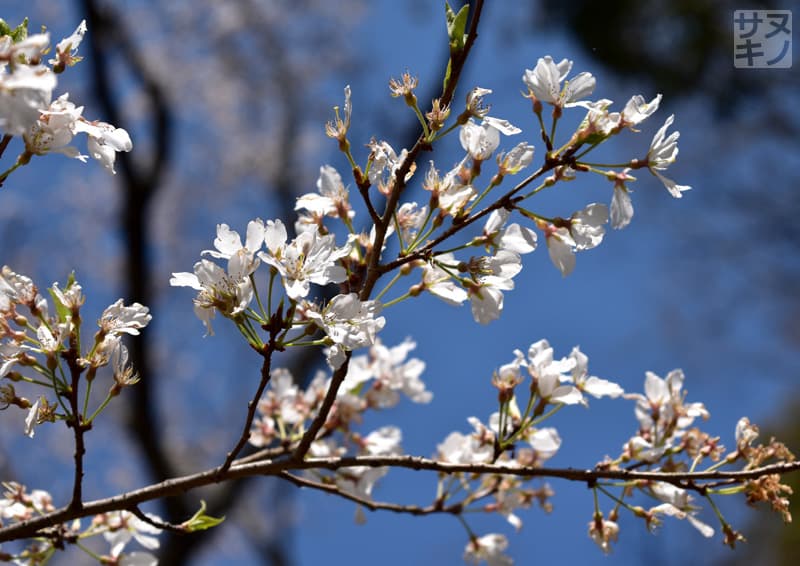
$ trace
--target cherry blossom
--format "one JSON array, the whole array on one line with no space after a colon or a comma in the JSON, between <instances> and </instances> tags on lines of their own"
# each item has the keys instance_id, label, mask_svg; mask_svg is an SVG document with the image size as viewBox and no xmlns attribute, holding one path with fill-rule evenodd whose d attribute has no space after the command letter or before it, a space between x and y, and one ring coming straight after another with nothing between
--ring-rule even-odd
<instances>
[{"instance_id":1,"label":"cherry blossom","mask_svg":"<svg viewBox=\"0 0 800 566\"><path fill-rule=\"evenodd\" d=\"M677 142L681 134L676 131L666 137L666 131L672 124L674 119L674 115L670 115L666 120L664 124L656 133L651 143L650 148L644 162L652 174L656 176L664 185L674 198L682 198L682 192L692 189L687 185L679 185L672 180L665 177L659 172L667 170L668 166L675 162L678 152Z\"/></svg>"},{"instance_id":2,"label":"cherry blossom","mask_svg":"<svg viewBox=\"0 0 800 566\"><path fill-rule=\"evenodd\" d=\"M308 311L308 316L322 328L335 345L339 345L348 351L374 344L377 332L382 329L385 324L385 317L377 316L381 310L381 304L376 300L360 301L355 293L336 295L324 308L321 312Z\"/></svg>"},{"instance_id":3,"label":"cherry blossom","mask_svg":"<svg viewBox=\"0 0 800 566\"><path fill-rule=\"evenodd\" d=\"M49 60L50 64L56 66L56 69L71 66L83 59L76 56L78 48L87 30L86 21L82 20L74 32L69 36L65 38L56 45L56 57Z\"/></svg>"},{"instance_id":4,"label":"cherry blossom","mask_svg":"<svg viewBox=\"0 0 800 566\"><path fill-rule=\"evenodd\" d=\"M520 129L503 120L484 117L482 122L478 124L471 119L461 126L459 137L462 146L472 159L479 161L483 161L489 158L499 145L500 141L500 133L507 135L513 135L521 132Z\"/></svg>"},{"instance_id":5,"label":"cherry blossom","mask_svg":"<svg viewBox=\"0 0 800 566\"><path fill-rule=\"evenodd\" d=\"M329 216L333 218L343 218L352 219L356 213L351 209L349 201L349 194L339 173L332 166L326 165L320 168L320 175L317 181L318 193L307 193L297 198L295 210L307 210L315 217Z\"/></svg>"},{"instance_id":6,"label":"cherry blossom","mask_svg":"<svg viewBox=\"0 0 800 566\"><path fill-rule=\"evenodd\" d=\"M253 298L254 292L249 278L235 277L228 274L219 266L208 260L202 260L194 264L194 273L183 272L173 273L170 282L170 286L180 286L189 287L199 292L194 300L194 312L205 326L209 335L213 335L211 321L218 309L225 317L233 318L243 312L249 305Z\"/></svg>"},{"instance_id":7,"label":"cherry blossom","mask_svg":"<svg viewBox=\"0 0 800 566\"><path fill-rule=\"evenodd\" d=\"M264 241L265 225L261 219L250 220L247 226L246 241L242 246L241 238L237 231L231 230L227 224L217 224L217 236L214 241L215 250L204 250L200 255L207 255L215 258L228 260L228 273L235 278L243 278L249 276L258 268L260 261L255 256L261 249Z\"/></svg>"},{"instance_id":8,"label":"cherry blossom","mask_svg":"<svg viewBox=\"0 0 800 566\"><path fill-rule=\"evenodd\" d=\"M583 72L566 82L562 90L561 84L566 78L572 67L572 61L563 58L557 65L549 55L538 59L537 64L533 70L526 70L523 76L523 80L532 94L540 101L549 103L560 108L565 108L586 105L581 100L593 92L596 82L595 78L589 72Z\"/></svg>"},{"instance_id":9,"label":"cherry blossom","mask_svg":"<svg viewBox=\"0 0 800 566\"><path fill-rule=\"evenodd\" d=\"M335 235L322 235L315 231L308 231L300 233L295 240L287 244L285 227L279 219L273 222L268 222L265 229L265 241L269 252L258 252L258 258L272 266L280 273L287 295L292 299L296 300L307 296L310 290L310 284L324 285L343 282L347 276L345 269L337 264L338 260L349 255L350 247L336 248Z\"/></svg>"},{"instance_id":10,"label":"cherry blossom","mask_svg":"<svg viewBox=\"0 0 800 566\"><path fill-rule=\"evenodd\" d=\"M355 356L351 359L348 369L348 373L342 386L342 390L352 390L374 379L372 386L366 391L366 399L370 405L382 408L394 407L399 401L401 392L412 401L418 403L429 403L433 396L426 388L420 377L425 368L425 363L417 358L407 359L409 352L416 347L416 343L410 339L406 339L400 344L388 349L377 337L367 355Z\"/></svg>"},{"instance_id":11,"label":"cherry blossom","mask_svg":"<svg viewBox=\"0 0 800 566\"><path fill-rule=\"evenodd\" d=\"M87 147L90 155L100 163L113 174L117 174L114 167L117 152L131 152L133 145L131 139L127 131L102 121L89 122L84 120L77 120L75 124L75 132L85 132L88 136Z\"/></svg>"},{"instance_id":12,"label":"cherry blossom","mask_svg":"<svg viewBox=\"0 0 800 566\"><path fill-rule=\"evenodd\" d=\"M452 253L439 254L435 259L423 266L423 275L422 288L428 291L451 305L458 306L462 304L468 297L468 293L453 281L453 275L440 266L454 266L453 269L457 269L457 262Z\"/></svg>"},{"instance_id":13,"label":"cherry blossom","mask_svg":"<svg viewBox=\"0 0 800 566\"><path fill-rule=\"evenodd\" d=\"M488 566L511 566L513 563L512 559L502 553L508 548L508 540L504 535L493 533L478 538L474 538L470 540L465 549L463 558L467 563L477 565L485 561Z\"/></svg>"}]
</instances>

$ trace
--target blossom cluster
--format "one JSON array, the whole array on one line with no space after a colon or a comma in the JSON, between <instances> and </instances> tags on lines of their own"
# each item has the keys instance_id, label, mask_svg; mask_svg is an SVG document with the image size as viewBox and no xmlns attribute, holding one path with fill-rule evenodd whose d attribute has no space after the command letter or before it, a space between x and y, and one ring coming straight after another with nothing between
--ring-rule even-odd
<instances>
[{"instance_id":1,"label":"blossom cluster","mask_svg":"<svg viewBox=\"0 0 800 566\"><path fill-rule=\"evenodd\" d=\"M57 153L86 162L88 157L71 144L77 134L87 134L87 153L114 174L116 152L132 150L131 138L125 130L101 121L89 120L83 116L84 107L74 105L67 92L53 99L57 83L57 75L81 60L77 52L87 30L86 24L83 20L73 33L56 44L54 56L45 63L42 58L50 51L50 34L46 32L32 35L27 35L27 22L12 31L3 21L0 39L0 131L9 136L21 136L26 148L18 158L15 165L0 176L3 181L13 169L30 161L33 156Z\"/></svg>"},{"instance_id":2,"label":"blossom cluster","mask_svg":"<svg viewBox=\"0 0 800 566\"><path fill-rule=\"evenodd\" d=\"M77 418L89 423L95 415L76 415L65 412L70 396L76 395L77 378L85 372L87 401L96 372L104 366L111 366L113 378L106 401L98 411L124 388L137 382L137 377L128 360L128 352L122 341L122 335L136 335L152 320L148 308L138 303L127 306L119 299L103 311L97 323L99 328L90 347L81 351L81 308L85 301L81 285L71 278L63 289L55 282L49 290L56 308L52 309L31 279L4 266L0 272L0 394L3 408L15 405L28 411L25 421L25 433L30 437L34 437L36 425L61 419L69 420ZM39 392L34 402L19 395L17 389L21 384L31 390L51 390L57 400L49 400L45 394Z\"/></svg>"},{"instance_id":3,"label":"blossom cluster","mask_svg":"<svg viewBox=\"0 0 800 566\"><path fill-rule=\"evenodd\" d=\"M117 511L95 515L87 528L82 528L81 521L77 519L62 527L65 537L73 537L77 540L102 535L110 548L106 555L98 557L102 563L123 566L156 566L157 560L152 553L144 551L125 552L126 547L132 540L148 550L156 550L160 545L156 536L163 530L152 523L161 521L158 517L151 515L147 516L149 522L141 519L128 511ZM20 522L55 510L52 497L47 491L36 489L29 492L24 486L15 482L7 482L2 484L5 489L0 500L0 527L9 522ZM21 552L11 555L0 550L0 560L12 562L21 565L45 564L54 553L56 549L52 540L43 538L28 546Z\"/></svg>"},{"instance_id":4,"label":"blossom cluster","mask_svg":"<svg viewBox=\"0 0 800 566\"><path fill-rule=\"evenodd\" d=\"M191 272L173 272L170 284L195 290L194 311L210 336L217 313L230 321L265 362L240 440L220 468L188 478L216 482L252 463L273 465L269 473L373 507L376 483L400 462L440 471L435 498L430 507L392 506L395 511L457 514L469 535L463 558L469 563L511 564L504 534L475 535L464 516L467 511L498 514L518 531L524 526L518 512L536 505L549 512L553 490L530 476L558 454L563 439L551 420L567 406L588 407L590 397L632 400L638 426L617 457L598 462L595 472L616 472L619 482L590 477L595 502L587 535L606 553L619 535L618 515L626 510L653 529L664 515L687 520L706 538L715 530L699 518L701 510L691 490L701 494L716 512L726 542L732 546L742 537L722 518L711 497L739 490L752 503L766 501L788 521L788 489L775 474L723 487L665 480L652 474L628 482L624 473L633 469L664 473L706 471L741 462L746 469L794 459L783 444L757 445L758 429L744 418L736 425L736 448L730 452L694 423L710 416L702 403L686 401L683 372L674 369L665 379L647 371L643 393L626 393L619 384L590 374L587 355L577 347L559 359L548 341L538 340L492 373L499 408L484 420L469 416L470 432L451 431L436 447L430 460L404 454L402 429L387 424L364 434L360 429L368 412L393 408L405 397L417 404L430 404L434 396L421 377L426 363L410 356L417 344L410 338L390 348L379 338L388 308L428 293L454 306L469 302L474 320L485 325L501 317L506 292L513 290L525 255L534 252L543 236L552 263L564 277L575 270L576 254L601 245L608 224L619 230L632 222L631 171L647 168L676 199L689 189L664 175L678 155L679 132L668 133L672 116L656 131L645 156L602 165L585 160L590 151L619 133L636 129L659 108L661 97L632 96L618 112L607 99L590 100L597 82L588 71L569 78L573 62L545 56L521 76L545 147L537 153L527 140L501 151L505 139L523 132L507 120L489 115L488 90L477 86L468 93L463 111L451 119L451 101L433 100L430 111L423 114L414 91L419 82L409 74L390 82L391 93L413 109L424 130L416 148L397 151L386 141L372 139L364 166L358 163L348 138L353 112L350 87L346 87L343 110L325 127L350 164L357 193L330 164L321 167L315 190L298 196L293 236L282 220L254 218L243 236L226 224L217 225L213 248L202 251ZM102 312L91 345L82 344L83 288L71 277L63 288L54 282L49 303L30 279L3 266L0 279L0 402L27 410L23 431L33 438L37 424L62 420L74 432L76 472L69 512L82 510L83 436L114 397L137 381L122 335L137 335L151 320L148 307L116 301ZM86 119L65 93L53 100L57 74L81 60L76 53L86 31L85 22L56 46L53 59L41 63L49 48L49 34L27 35L26 23L12 31L0 19L0 127L7 136L22 136L26 150L0 180L35 156L55 152L86 161L71 142L78 133L88 134L88 152L113 173L116 153L132 147L127 131ZM200 512L180 525L167 525L154 515L146 515L122 496L125 507L96 516L85 530L78 519L61 525L16 555L0 552L0 559L35 565L48 559L59 546L101 533L110 547L107 554L91 554L103 564L153 566L160 530L200 530L221 522ZM565 216L549 216L531 205L539 191L592 173L612 182L610 205L593 202ZM57 511L49 493L8 482L0 503L0 527ZM421 183L428 204L403 199L417 171L417 156L449 134L457 134L463 152L454 166L441 172L432 160ZM274 353L297 347L319 347L332 371L319 370L305 388L287 369L272 367ZM90 413L91 392L99 369L109 365L113 376L105 399ZM586 113L577 128L560 142L555 137L562 114L571 109ZM448 7L451 53L464 46ZM360 227L351 193L360 195L370 221ZM524 170L530 174L511 187L499 188ZM33 401L16 391L21 388L40 392ZM614 503L610 513L600 511L601 497ZM256 451L236 460L247 441ZM396 286L408 276L416 280L398 293ZM646 508L633 501L634 495L655 503ZM133 540L146 551L125 552ZM551 127L545 126L544 105L550 108ZM531 171L535 155L543 154L539 168Z\"/></svg>"}]
</instances>

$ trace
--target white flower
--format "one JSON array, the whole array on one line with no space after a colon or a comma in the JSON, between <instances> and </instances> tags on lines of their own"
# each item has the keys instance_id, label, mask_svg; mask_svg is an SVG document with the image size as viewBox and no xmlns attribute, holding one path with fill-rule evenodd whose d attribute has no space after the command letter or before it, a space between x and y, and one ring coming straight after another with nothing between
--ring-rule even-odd
<instances>
[{"instance_id":1,"label":"white flower","mask_svg":"<svg viewBox=\"0 0 800 566\"><path fill-rule=\"evenodd\" d=\"M98 324L105 333L118 335L122 333L126 333L132 335L138 335L140 329L145 328L152 318L147 307L135 302L129 306L124 306L122 298L117 301L105 309L100 318Z\"/></svg>"},{"instance_id":2,"label":"white flower","mask_svg":"<svg viewBox=\"0 0 800 566\"><path fill-rule=\"evenodd\" d=\"M510 215L510 211L504 208L494 209L489 216L484 227L484 236L490 243L495 245L499 248L521 254L529 253L535 250L537 245L537 235L531 228L523 227L516 223L511 224L503 230L503 227Z\"/></svg>"},{"instance_id":3,"label":"white flower","mask_svg":"<svg viewBox=\"0 0 800 566\"><path fill-rule=\"evenodd\" d=\"M38 414L41 398L38 398L29 409L28 413L25 419L25 423L24 432L29 438L33 438L35 434L35 427L38 423Z\"/></svg>"},{"instance_id":4,"label":"white flower","mask_svg":"<svg viewBox=\"0 0 800 566\"><path fill-rule=\"evenodd\" d=\"M569 228L541 222L539 226L545 233L549 254L552 262L561 272L564 277L572 272L575 266L575 252L591 249L601 243L605 232L603 226L608 220L608 208L602 204L592 203L582 210L573 214L569 220Z\"/></svg>"},{"instance_id":5,"label":"white flower","mask_svg":"<svg viewBox=\"0 0 800 566\"><path fill-rule=\"evenodd\" d=\"M371 406L386 408L395 406L399 401L399 394L403 393L412 401L418 403L429 403L433 396L426 388L420 377L425 368L425 363L417 358L407 359L408 353L416 347L416 343L409 339L389 349L377 338L367 355L353 357L348 368L348 373L340 390L345 392L353 390L371 379L376 381L365 395Z\"/></svg>"},{"instance_id":6,"label":"white flower","mask_svg":"<svg viewBox=\"0 0 800 566\"><path fill-rule=\"evenodd\" d=\"M681 519L687 519L704 537L709 538L714 535L714 529L696 518L695 515L699 509L691 505L692 499L686 490L664 482L654 482L650 487L654 495L664 503L650 509L650 513L656 514L661 513Z\"/></svg>"},{"instance_id":7,"label":"white flower","mask_svg":"<svg viewBox=\"0 0 800 566\"><path fill-rule=\"evenodd\" d=\"M536 451L536 462L541 463L553 457L560 447L562 441L556 429L551 427L535 430L527 439L532 448Z\"/></svg>"},{"instance_id":8,"label":"white flower","mask_svg":"<svg viewBox=\"0 0 800 566\"><path fill-rule=\"evenodd\" d=\"M633 96L626 104L621 114L621 126L628 127L633 130L635 126L642 122L653 114L659 106L663 95L659 94L647 103L641 94Z\"/></svg>"},{"instance_id":9,"label":"white flower","mask_svg":"<svg viewBox=\"0 0 800 566\"><path fill-rule=\"evenodd\" d=\"M98 161L113 174L116 173L114 167L117 152L128 152L132 150L132 141L127 131L102 121L89 122L82 119L75 122L75 132L84 132L89 136L87 147L91 156Z\"/></svg>"},{"instance_id":10,"label":"white flower","mask_svg":"<svg viewBox=\"0 0 800 566\"><path fill-rule=\"evenodd\" d=\"M562 90L561 83L569 73L572 67L572 61L565 59L556 64L550 56L538 59L536 67L532 70L526 70L522 78L531 93L539 100L561 108L586 105L579 101L593 92L596 82L594 77L588 72L580 73L571 80L566 82Z\"/></svg>"},{"instance_id":11,"label":"white flower","mask_svg":"<svg viewBox=\"0 0 800 566\"><path fill-rule=\"evenodd\" d=\"M507 135L512 135L520 132L520 130L506 121L485 117L481 123L477 124L471 119L462 125L459 136L462 147L475 161L483 161L489 158L499 145L500 141L500 133Z\"/></svg>"},{"instance_id":12,"label":"white flower","mask_svg":"<svg viewBox=\"0 0 800 566\"><path fill-rule=\"evenodd\" d=\"M48 67L42 66L15 65L11 73L6 72L6 65L0 65L0 128L5 134L18 135L25 134L36 123L41 111L47 109L52 99L52 92L56 86L56 76Z\"/></svg>"},{"instance_id":13,"label":"white flower","mask_svg":"<svg viewBox=\"0 0 800 566\"><path fill-rule=\"evenodd\" d=\"M228 260L228 273L235 278L241 278L249 276L258 268L260 261L254 256L260 250L264 241L265 225L261 219L256 219L249 222L247 226L246 241L243 247L239 233L230 229L227 224L217 224L217 236L214 241L215 250L204 250L200 255L208 255L215 258Z\"/></svg>"},{"instance_id":14,"label":"white flower","mask_svg":"<svg viewBox=\"0 0 800 566\"><path fill-rule=\"evenodd\" d=\"M82 59L76 56L77 50L82 40L87 29L85 20L82 20L76 29L71 35L59 42L56 46L56 58L50 59L49 62L52 65L56 65L71 66Z\"/></svg>"},{"instance_id":15,"label":"white flower","mask_svg":"<svg viewBox=\"0 0 800 566\"><path fill-rule=\"evenodd\" d=\"M617 542L619 531L619 525L614 521L603 519L601 515L598 519L590 521L589 526L589 536L601 549L605 554L609 554L611 550L610 542Z\"/></svg>"},{"instance_id":16,"label":"white flower","mask_svg":"<svg viewBox=\"0 0 800 566\"><path fill-rule=\"evenodd\" d=\"M398 169L407 156L408 151L404 148L398 156L392 147L385 141L378 142L373 140L368 146L371 150L370 157L373 161L368 173L368 178L371 183L377 186L381 190L385 190ZM410 171L405 180L408 180L413 171Z\"/></svg>"},{"instance_id":17,"label":"white flower","mask_svg":"<svg viewBox=\"0 0 800 566\"><path fill-rule=\"evenodd\" d=\"M409 243L413 240L425 219L427 214L427 206L420 207L415 201L408 203L403 203L398 209L396 213L397 222L400 228L400 234L404 242Z\"/></svg>"},{"instance_id":18,"label":"white flower","mask_svg":"<svg viewBox=\"0 0 800 566\"><path fill-rule=\"evenodd\" d=\"M549 256L552 262L561 272L563 277L569 275L573 270L575 266L575 256L573 250L575 243L568 229L564 227L556 227L550 224L544 227Z\"/></svg>"},{"instance_id":19,"label":"white flower","mask_svg":"<svg viewBox=\"0 0 800 566\"><path fill-rule=\"evenodd\" d=\"M678 152L677 142L681 134L677 130L665 138L667 128L672 124L675 115L670 115L666 120L664 124L656 133L652 141L645 161L652 174L656 176L664 185L674 198L682 198L681 192L692 189L690 186L680 185L662 175L659 171L665 171L676 159Z\"/></svg>"},{"instance_id":20,"label":"white flower","mask_svg":"<svg viewBox=\"0 0 800 566\"><path fill-rule=\"evenodd\" d=\"M575 244L576 251L588 250L595 247L601 243L605 232L603 225L608 222L608 209L605 204L592 203L582 210L573 214L570 220L570 233Z\"/></svg>"},{"instance_id":21,"label":"white flower","mask_svg":"<svg viewBox=\"0 0 800 566\"><path fill-rule=\"evenodd\" d=\"M484 561L490 566L510 566L514 563L511 558L503 554L508 546L508 540L504 535L492 533L479 538L474 538L469 541L465 549L463 558L468 563L477 565Z\"/></svg>"},{"instance_id":22,"label":"white flower","mask_svg":"<svg viewBox=\"0 0 800 566\"><path fill-rule=\"evenodd\" d=\"M370 455L376 456L399 455L403 453L401 446L402 436L401 428L393 426L384 426L370 433L363 439L365 452Z\"/></svg>"},{"instance_id":23,"label":"white flower","mask_svg":"<svg viewBox=\"0 0 800 566\"><path fill-rule=\"evenodd\" d=\"M295 210L307 210L314 216L327 216L338 218L341 212L345 213L347 218L352 218L355 213L351 210L349 202L349 194L343 183L341 176L332 166L325 165L320 168L320 175L317 181L318 193L308 193L301 196L296 200Z\"/></svg>"},{"instance_id":24,"label":"white flower","mask_svg":"<svg viewBox=\"0 0 800 566\"><path fill-rule=\"evenodd\" d=\"M487 324L492 321L498 319L502 310L504 298L502 291L512 290L514 286L512 278L522 270L520 255L510 250L499 249L494 256L485 259L481 262L487 273L476 276L469 286L468 291L472 309L473 319L481 324Z\"/></svg>"},{"instance_id":25,"label":"white flower","mask_svg":"<svg viewBox=\"0 0 800 566\"><path fill-rule=\"evenodd\" d=\"M111 546L110 553L112 557L118 557L130 541L134 540L146 549L151 550L159 548L159 540L153 536L162 533L160 529L140 519L128 511L108 512L105 517L109 530L103 533L104 538ZM153 520L160 521L158 517L148 514Z\"/></svg>"},{"instance_id":26,"label":"white flower","mask_svg":"<svg viewBox=\"0 0 800 566\"><path fill-rule=\"evenodd\" d=\"M438 459L443 462L458 464L485 463L492 459L494 452L494 442L495 434L475 417L469 417L468 421L474 427L474 433L467 435L457 432L450 433L442 443L437 446Z\"/></svg>"},{"instance_id":27,"label":"white flower","mask_svg":"<svg viewBox=\"0 0 800 566\"><path fill-rule=\"evenodd\" d=\"M461 305L468 297L468 293L453 281L453 276L439 265L453 266L457 263L452 253L447 253L436 256L436 258L423 267L423 280L422 284L426 290L450 304L456 306Z\"/></svg>"},{"instance_id":28,"label":"white flower","mask_svg":"<svg viewBox=\"0 0 800 566\"><path fill-rule=\"evenodd\" d=\"M74 147L69 145L75 134L74 130L76 122L80 117L84 107L77 107L67 99L69 95L65 93L52 103L48 109L42 111L37 121L29 131L23 135L27 151L37 155L44 155L51 152L61 153L69 157L78 159L83 162L87 161L87 156L83 155Z\"/></svg>"},{"instance_id":29,"label":"white flower","mask_svg":"<svg viewBox=\"0 0 800 566\"><path fill-rule=\"evenodd\" d=\"M205 326L209 335L213 335L211 321L217 309L226 317L232 318L244 311L253 299L254 292L249 277L233 277L225 273L223 269L209 260L202 260L194 264L194 273L182 272L172 274L169 285L191 287L199 292L194 301L194 309L195 313Z\"/></svg>"},{"instance_id":30,"label":"white flower","mask_svg":"<svg viewBox=\"0 0 800 566\"><path fill-rule=\"evenodd\" d=\"M382 310L379 301L360 301L355 293L336 295L325 307L320 314L310 310L307 315L321 327L332 341L346 349L351 350L374 344L377 332L381 330L385 324L385 317L375 317Z\"/></svg>"},{"instance_id":31,"label":"white flower","mask_svg":"<svg viewBox=\"0 0 800 566\"><path fill-rule=\"evenodd\" d=\"M280 274L287 294L291 299L296 300L307 296L310 290L310 284L324 285L343 282L347 276L347 272L342 266L337 264L338 260L349 255L350 247L336 248L334 234L322 235L315 231L308 231L300 234L289 244L285 244L286 234L285 228L279 219L273 223L268 222L265 231L265 240L269 252L259 252L258 256L266 263L276 268Z\"/></svg>"},{"instance_id":32,"label":"white flower","mask_svg":"<svg viewBox=\"0 0 800 566\"><path fill-rule=\"evenodd\" d=\"M628 174L629 169L627 168L620 173L615 174L615 181L610 210L610 215L612 228L617 229L621 229L627 226L633 217L634 211L628 188L625 185L625 181L636 179Z\"/></svg>"},{"instance_id":33,"label":"white flower","mask_svg":"<svg viewBox=\"0 0 800 566\"><path fill-rule=\"evenodd\" d=\"M589 376L588 371L588 357L581 351L577 345L572 350L569 357L575 361L575 364L571 371L572 377L577 388L582 391L596 398L606 397L617 398L625 392L618 384L595 376Z\"/></svg>"},{"instance_id":34,"label":"white flower","mask_svg":"<svg viewBox=\"0 0 800 566\"><path fill-rule=\"evenodd\" d=\"M522 142L505 154L499 154L497 158L499 172L504 175L509 174L515 174L530 165L533 159L535 147L526 142Z\"/></svg>"},{"instance_id":35,"label":"white flower","mask_svg":"<svg viewBox=\"0 0 800 566\"><path fill-rule=\"evenodd\" d=\"M120 566L157 566L158 562L155 556L146 552L134 552L120 556L118 564Z\"/></svg>"}]
</instances>

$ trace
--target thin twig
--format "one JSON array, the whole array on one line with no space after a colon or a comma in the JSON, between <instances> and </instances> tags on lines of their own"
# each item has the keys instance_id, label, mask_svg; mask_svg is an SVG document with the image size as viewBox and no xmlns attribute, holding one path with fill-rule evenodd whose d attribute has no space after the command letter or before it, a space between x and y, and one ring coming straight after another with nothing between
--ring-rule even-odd
<instances>
[{"instance_id":1,"label":"thin twig","mask_svg":"<svg viewBox=\"0 0 800 566\"><path fill-rule=\"evenodd\" d=\"M269 381L271 376L271 360L275 345L275 338L278 333L271 330L268 344L266 345L262 354L264 358L261 370L261 378L257 389L253 397L248 404L247 416L245 422L241 435L233 449L228 453L225 462L218 468L218 473L222 474L229 469L236 457L241 451L247 443L250 437L252 424L258 404Z\"/></svg>"},{"instance_id":2,"label":"thin twig","mask_svg":"<svg viewBox=\"0 0 800 566\"><path fill-rule=\"evenodd\" d=\"M187 530L180 526L160 520L146 514L136 505L135 505L127 509L128 511L144 522L153 526L159 529L186 535Z\"/></svg>"}]
</instances>

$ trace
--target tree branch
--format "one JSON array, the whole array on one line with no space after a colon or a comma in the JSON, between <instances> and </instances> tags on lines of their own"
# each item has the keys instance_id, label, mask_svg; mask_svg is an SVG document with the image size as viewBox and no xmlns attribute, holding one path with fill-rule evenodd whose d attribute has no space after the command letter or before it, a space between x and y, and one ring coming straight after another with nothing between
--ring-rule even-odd
<instances>
[{"instance_id":1,"label":"tree branch","mask_svg":"<svg viewBox=\"0 0 800 566\"><path fill-rule=\"evenodd\" d=\"M145 502L181 494L200 487L251 476L282 476L290 471L320 469L333 471L355 467L384 467L432 471L447 474L461 473L472 474L498 474L526 478L555 478L592 484L600 480L641 481L665 482L702 494L707 488L703 481L725 481L741 482L775 474L783 475L800 470L800 461L774 464L749 470L672 473L667 472L594 469L514 467L494 464L452 464L415 456L361 456L337 458L315 458L303 460L288 459L233 465L221 475L217 467L195 474L171 479L109 498L87 502L79 509L67 507L0 529L0 543L19 539L45 535L46 531L66 521L112 511L126 510Z\"/></svg>"}]
</instances>

